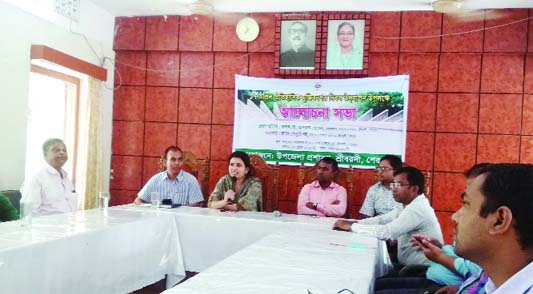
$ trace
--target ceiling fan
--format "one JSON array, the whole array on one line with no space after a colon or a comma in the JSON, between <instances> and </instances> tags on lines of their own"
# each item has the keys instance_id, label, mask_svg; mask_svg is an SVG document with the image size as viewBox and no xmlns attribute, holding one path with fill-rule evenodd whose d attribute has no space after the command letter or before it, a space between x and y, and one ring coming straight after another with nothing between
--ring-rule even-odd
<instances>
[{"instance_id":1,"label":"ceiling fan","mask_svg":"<svg viewBox=\"0 0 533 294\"><path fill-rule=\"evenodd\" d=\"M505 14L501 10L489 9L472 9L464 6L464 4L469 1L465 0L435 0L431 2L432 9L436 12L442 13L453 17L462 21L477 21L487 19L495 19L503 17Z\"/></svg>"},{"instance_id":2,"label":"ceiling fan","mask_svg":"<svg viewBox=\"0 0 533 294\"><path fill-rule=\"evenodd\" d=\"M239 20L245 16L244 14L228 12L218 10L214 4L216 0L175 0L180 6L180 12L176 14L183 16L204 16L213 17L217 19L217 21L222 22L228 24L236 24Z\"/></svg>"},{"instance_id":3,"label":"ceiling fan","mask_svg":"<svg viewBox=\"0 0 533 294\"><path fill-rule=\"evenodd\" d=\"M193 0L192 2L183 4L185 13L179 14L185 16L190 16L199 15L203 16L214 17L217 22L221 22L227 25L234 25L236 28L236 33L238 38L245 42L251 42L259 35L259 26L256 20L241 13L233 13L217 11L213 4L214 0Z\"/></svg>"},{"instance_id":4,"label":"ceiling fan","mask_svg":"<svg viewBox=\"0 0 533 294\"><path fill-rule=\"evenodd\" d=\"M208 0L197 0L185 5L189 11L191 15L212 15L215 13L215 9L213 4L212 1Z\"/></svg>"}]
</instances>

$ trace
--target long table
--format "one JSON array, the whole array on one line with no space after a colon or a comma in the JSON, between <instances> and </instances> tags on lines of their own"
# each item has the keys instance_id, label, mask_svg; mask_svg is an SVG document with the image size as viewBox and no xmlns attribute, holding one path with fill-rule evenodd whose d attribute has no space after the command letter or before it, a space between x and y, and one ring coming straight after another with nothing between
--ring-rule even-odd
<instances>
[{"instance_id":1,"label":"long table","mask_svg":"<svg viewBox=\"0 0 533 294\"><path fill-rule=\"evenodd\" d=\"M258 293L262 294L281 293L336 293L343 289L348 289L354 293L373 293L373 283L379 256L378 248L379 243L375 238L364 237L337 231L324 231L313 228L302 228L298 229L293 227L285 229L267 236L204 271L192 278L163 293L168 294L239 294Z\"/></svg>"},{"instance_id":2,"label":"long table","mask_svg":"<svg viewBox=\"0 0 533 294\"><path fill-rule=\"evenodd\" d=\"M271 213L243 212L222 212L206 208L183 207L175 209L154 209L147 206L124 205L103 210L97 209L35 218L31 228L21 227L18 221L0 224L0 284L4 293L127 293L157 281L167 275L167 285L173 285L183 278L185 271L203 272L197 276L202 277L212 266L224 266L226 258L245 253L255 246L259 246L266 257L275 253L264 249L270 246L275 247L297 235L296 243L311 238L329 240L331 236L355 238L355 234L331 231L334 219L292 215L275 215ZM366 263L365 271L373 277L366 276L365 281L372 281L374 275L380 276L388 271L390 264L384 243L370 238L375 244L368 247L375 258L373 262ZM310 248L321 243L305 245ZM325 249L317 246L317 252ZM372 293L371 289L361 293ZM270 242L268 246L261 242ZM345 241L338 240L339 245Z\"/></svg>"},{"instance_id":3,"label":"long table","mask_svg":"<svg viewBox=\"0 0 533 294\"><path fill-rule=\"evenodd\" d=\"M174 215L178 226L185 270L199 272L200 274L168 291L167 294L190 293L206 294L223 293L305 293L304 285L309 285L311 293L335 293L344 288L355 290L355 293L373 293L373 283L374 279L387 273L391 266L385 243L374 238L370 238L347 232L331 231L336 218L317 217L287 214L278 215L264 212L221 212L217 210L192 207L179 207L181 208L160 211ZM143 209L125 205L124 209Z\"/></svg>"},{"instance_id":4,"label":"long table","mask_svg":"<svg viewBox=\"0 0 533 294\"><path fill-rule=\"evenodd\" d=\"M96 209L72 213L52 215L33 219L32 227L22 227L19 221L0 223L0 277L1 293L20 293L24 294L39 293L128 293L164 278L166 274L184 275L183 260L175 218L168 214L159 214L151 212L119 210L112 209L104 210Z\"/></svg>"},{"instance_id":5,"label":"long table","mask_svg":"<svg viewBox=\"0 0 533 294\"><path fill-rule=\"evenodd\" d=\"M187 271L201 272L224 259L270 234L287 228L314 228L319 231L331 231L335 218L321 218L299 215L284 214L277 216L272 213L260 212L221 212L217 210L191 207L179 207L181 208L169 211L175 216L180 234L180 240L184 258L184 265Z\"/></svg>"}]
</instances>

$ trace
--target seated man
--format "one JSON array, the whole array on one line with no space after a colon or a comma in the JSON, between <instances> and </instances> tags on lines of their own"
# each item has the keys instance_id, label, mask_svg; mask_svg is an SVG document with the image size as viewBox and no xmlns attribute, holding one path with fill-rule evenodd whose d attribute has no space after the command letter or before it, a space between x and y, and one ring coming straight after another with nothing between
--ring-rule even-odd
<instances>
[{"instance_id":1,"label":"seated man","mask_svg":"<svg viewBox=\"0 0 533 294\"><path fill-rule=\"evenodd\" d=\"M478 284L484 284L484 290L488 293L494 294L513 293L533 293L533 232L531 224L533 220L533 165L527 164L491 164L469 184L462 196L462 206L452 217L456 227L456 237L455 252L459 255L472 261L481 266L484 272L480 277Z\"/></svg>"},{"instance_id":2,"label":"seated man","mask_svg":"<svg viewBox=\"0 0 533 294\"><path fill-rule=\"evenodd\" d=\"M411 242L415 248L423 253L431 262L424 277L409 277L403 276L377 279L375 287L376 294L417 294L425 290L442 288L442 293L446 293L445 289L452 288L452 292L455 293L460 285L469 277L479 275L481 268L471 261L458 257L455 253L453 245L442 245L439 241L429 237L421 235L413 235ZM465 173L466 179L466 186L470 185L474 178L483 172L489 164L485 163L481 163L475 165ZM445 287L443 286L454 286L456 287Z\"/></svg>"},{"instance_id":3,"label":"seated man","mask_svg":"<svg viewBox=\"0 0 533 294\"><path fill-rule=\"evenodd\" d=\"M68 175L62 168L68 159L66 146L61 139L52 138L45 141L42 147L46 165L42 168L27 181L22 189L22 194L21 203L29 203L31 210L34 215L44 215L77 211L78 205L78 197L74 187L68 177Z\"/></svg>"},{"instance_id":4,"label":"seated man","mask_svg":"<svg viewBox=\"0 0 533 294\"><path fill-rule=\"evenodd\" d=\"M403 205L386 214L379 216L357 221L339 220L334 224L334 228L365 234L385 240L398 240L398 250L397 248L398 259L401 265L422 264L428 264L429 262L422 252L420 252L411 246L409 241L412 235L417 234L422 234L436 239L442 243L443 239L441 229L433 209L430 205L428 200L423 193L424 189L424 177L420 171L413 167L405 167L394 172L394 182L391 183L394 199Z\"/></svg>"},{"instance_id":5,"label":"seated man","mask_svg":"<svg viewBox=\"0 0 533 294\"><path fill-rule=\"evenodd\" d=\"M0 222L5 222L19 219L19 213L15 207L14 207L9 199L1 193L0 194Z\"/></svg>"},{"instance_id":6,"label":"seated man","mask_svg":"<svg viewBox=\"0 0 533 294\"><path fill-rule=\"evenodd\" d=\"M347 192L343 187L333 181L334 177L338 171L338 164L336 160L330 157L323 157L317 164L317 179L311 183L304 186L299 194L297 210L299 214L336 217L341 217L345 214L347 206Z\"/></svg>"},{"instance_id":7,"label":"seated man","mask_svg":"<svg viewBox=\"0 0 533 294\"><path fill-rule=\"evenodd\" d=\"M197 180L193 175L182 170L183 162L183 153L179 147L175 146L170 146L165 150L164 155L166 170L153 176L140 191L134 203L138 204L151 202L151 192L159 192L159 200L166 199L171 199L173 204L177 204L195 206L202 206L204 198Z\"/></svg>"},{"instance_id":8,"label":"seated man","mask_svg":"<svg viewBox=\"0 0 533 294\"><path fill-rule=\"evenodd\" d=\"M402 167L402 162L399 157L392 155L385 155L380 159L380 163L378 167L376 167L378 182L369 188L362 206L359 212L362 218L366 218L381 215L389 212L402 204L395 201L392 194L392 190L390 186L394 179L394 172L398 170Z\"/></svg>"}]
</instances>

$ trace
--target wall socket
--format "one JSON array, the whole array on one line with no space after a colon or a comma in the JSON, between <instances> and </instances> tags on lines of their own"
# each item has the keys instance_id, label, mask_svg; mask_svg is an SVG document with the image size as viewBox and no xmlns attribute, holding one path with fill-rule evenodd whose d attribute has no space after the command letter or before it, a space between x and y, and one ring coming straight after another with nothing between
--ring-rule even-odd
<instances>
[{"instance_id":1,"label":"wall socket","mask_svg":"<svg viewBox=\"0 0 533 294\"><path fill-rule=\"evenodd\" d=\"M73 21L77 22L79 21L80 9L80 0L55 0L55 12Z\"/></svg>"}]
</instances>

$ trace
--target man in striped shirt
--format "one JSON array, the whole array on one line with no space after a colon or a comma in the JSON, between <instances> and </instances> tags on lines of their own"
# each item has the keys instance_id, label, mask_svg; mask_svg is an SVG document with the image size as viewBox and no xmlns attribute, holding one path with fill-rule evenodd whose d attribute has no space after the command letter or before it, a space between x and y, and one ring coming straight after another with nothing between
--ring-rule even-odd
<instances>
[{"instance_id":1,"label":"man in striped shirt","mask_svg":"<svg viewBox=\"0 0 533 294\"><path fill-rule=\"evenodd\" d=\"M170 146L165 151L164 156L166 164L166 170L155 175L151 178L141 190L135 200L134 204L151 203L152 192L157 192L161 200L166 199L171 199L173 204L177 204L193 206L202 206L204 198L197 180L193 175L182 170L183 162L183 152L178 146Z\"/></svg>"}]
</instances>

